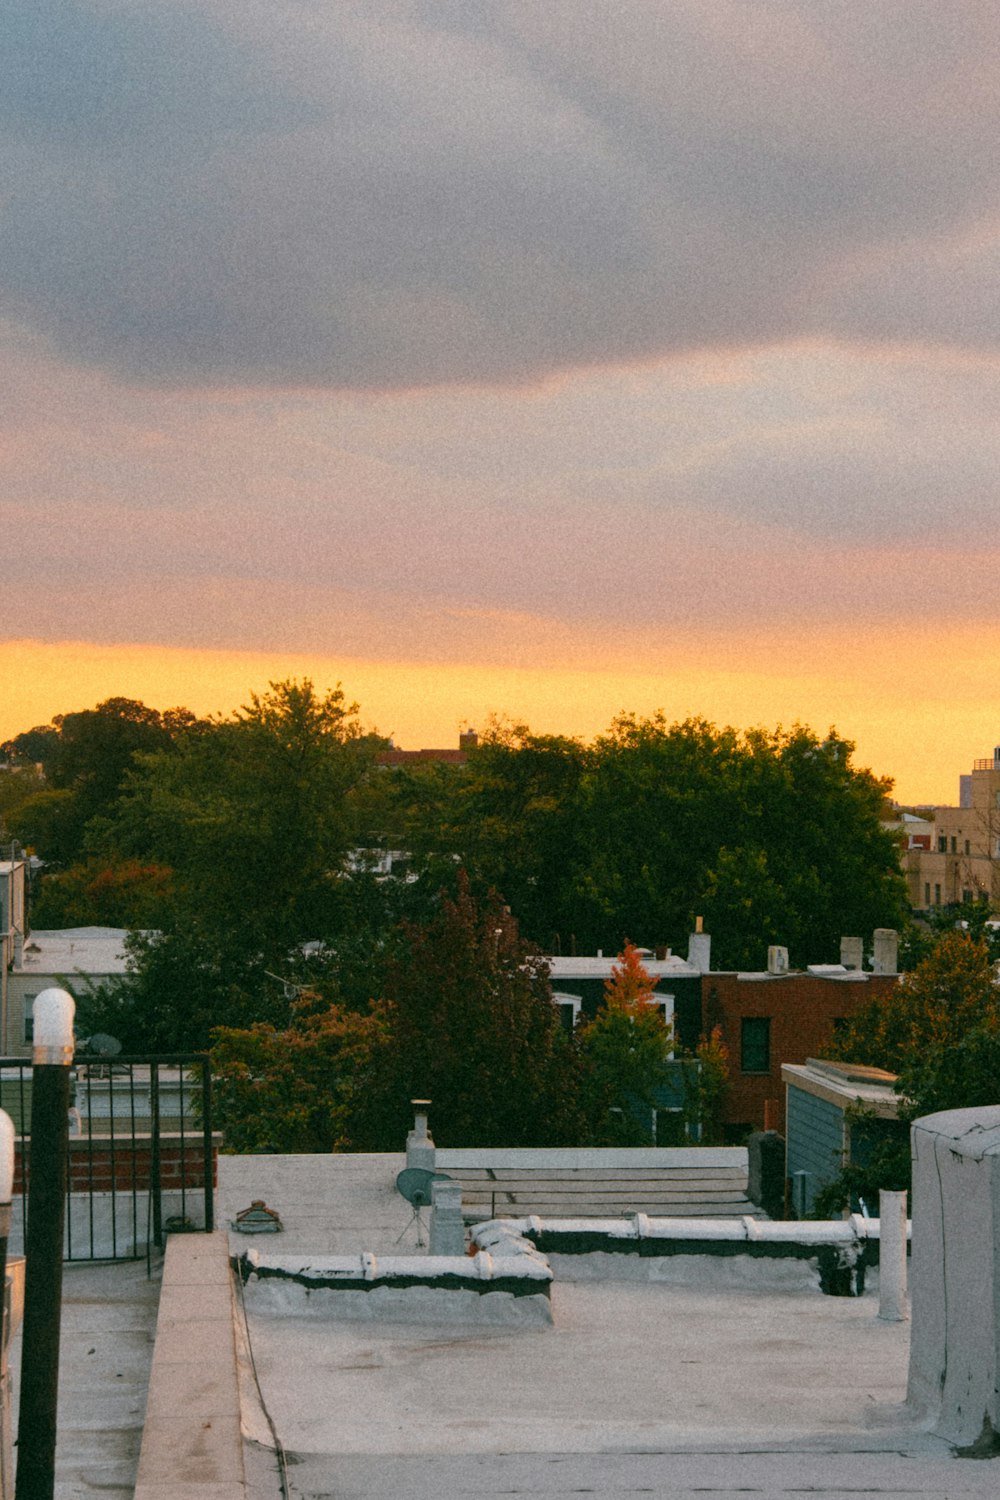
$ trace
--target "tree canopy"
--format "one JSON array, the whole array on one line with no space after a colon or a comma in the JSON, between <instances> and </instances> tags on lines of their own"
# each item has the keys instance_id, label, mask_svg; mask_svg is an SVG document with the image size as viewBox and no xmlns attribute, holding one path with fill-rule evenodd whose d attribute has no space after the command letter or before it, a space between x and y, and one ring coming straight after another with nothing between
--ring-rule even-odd
<instances>
[{"instance_id":1,"label":"tree canopy","mask_svg":"<svg viewBox=\"0 0 1000 1500\"><path fill-rule=\"evenodd\" d=\"M404 1137L413 1097L431 1097L437 1143L466 1146L564 1144L580 1137L574 1057L553 1005L546 962L536 950L521 939L515 919L495 892L478 903L462 877L455 898L443 897L435 915L424 926L404 922L401 946L387 967L382 1010L387 1034L369 1101L376 1124L371 1132L389 1149Z\"/></svg>"},{"instance_id":2,"label":"tree canopy","mask_svg":"<svg viewBox=\"0 0 1000 1500\"><path fill-rule=\"evenodd\" d=\"M459 857L479 890L491 885L503 892L527 936L552 952L620 950L628 935L652 948L676 942L700 914L713 935L719 967L761 967L771 943L781 943L802 963L837 957L841 933L903 925L908 910L897 845L879 819L889 784L852 764L854 746L831 730L823 740L806 727L741 733L697 718L670 725L663 716L622 716L589 746L572 739L533 735L522 726L493 725L462 767L394 771L381 791L398 837L419 854L448 852Z\"/></svg>"}]
</instances>

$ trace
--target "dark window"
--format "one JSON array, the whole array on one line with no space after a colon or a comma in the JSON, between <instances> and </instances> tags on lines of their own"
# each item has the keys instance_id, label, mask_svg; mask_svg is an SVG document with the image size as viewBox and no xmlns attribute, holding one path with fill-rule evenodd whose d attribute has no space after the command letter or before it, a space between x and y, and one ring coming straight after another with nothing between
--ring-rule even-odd
<instances>
[{"instance_id":1,"label":"dark window","mask_svg":"<svg viewBox=\"0 0 1000 1500\"><path fill-rule=\"evenodd\" d=\"M741 1070L745 1073L770 1073L770 1018L744 1017L741 1023Z\"/></svg>"},{"instance_id":2,"label":"dark window","mask_svg":"<svg viewBox=\"0 0 1000 1500\"><path fill-rule=\"evenodd\" d=\"M930 882L925 883L924 892L925 892L924 901L925 906L930 906L931 902Z\"/></svg>"},{"instance_id":3,"label":"dark window","mask_svg":"<svg viewBox=\"0 0 1000 1500\"><path fill-rule=\"evenodd\" d=\"M973 899L973 891L970 889L963 889L962 896L963 903L972 903Z\"/></svg>"},{"instance_id":4,"label":"dark window","mask_svg":"<svg viewBox=\"0 0 1000 1500\"><path fill-rule=\"evenodd\" d=\"M656 1145L660 1147L666 1146L675 1147L688 1145L683 1112L679 1110L656 1109L654 1113L655 1137Z\"/></svg>"},{"instance_id":5,"label":"dark window","mask_svg":"<svg viewBox=\"0 0 1000 1500\"><path fill-rule=\"evenodd\" d=\"M941 905L941 888L940 884L935 884L934 889L934 901L936 905Z\"/></svg>"},{"instance_id":6,"label":"dark window","mask_svg":"<svg viewBox=\"0 0 1000 1500\"><path fill-rule=\"evenodd\" d=\"M970 855L970 841L967 839L965 839L964 844L964 852L966 856Z\"/></svg>"},{"instance_id":7,"label":"dark window","mask_svg":"<svg viewBox=\"0 0 1000 1500\"><path fill-rule=\"evenodd\" d=\"M938 852L944 853L947 852L947 837L941 834L938 838Z\"/></svg>"},{"instance_id":8,"label":"dark window","mask_svg":"<svg viewBox=\"0 0 1000 1500\"><path fill-rule=\"evenodd\" d=\"M954 835L951 838L951 853L957 853L957 839Z\"/></svg>"}]
</instances>

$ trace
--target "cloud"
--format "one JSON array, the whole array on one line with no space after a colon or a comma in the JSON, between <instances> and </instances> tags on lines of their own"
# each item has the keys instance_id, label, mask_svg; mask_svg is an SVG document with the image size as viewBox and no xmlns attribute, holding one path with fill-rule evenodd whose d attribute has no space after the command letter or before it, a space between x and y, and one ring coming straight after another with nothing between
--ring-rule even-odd
<instances>
[{"instance_id":1,"label":"cloud","mask_svg":"<svg viewBox=\"0 0 1000 1500\"><path fill-rule=\"evenodd\" d=\"M998 113L994 5L852 0L834 4L664 0L461 0L163 0L11 0L0 67L0 306L77 362L100 366L133 383L396 389L441 383L523 383L558 370L823 335L996 346L996 319L976 316L997 252Z\"/></svg>"}]
</instances>

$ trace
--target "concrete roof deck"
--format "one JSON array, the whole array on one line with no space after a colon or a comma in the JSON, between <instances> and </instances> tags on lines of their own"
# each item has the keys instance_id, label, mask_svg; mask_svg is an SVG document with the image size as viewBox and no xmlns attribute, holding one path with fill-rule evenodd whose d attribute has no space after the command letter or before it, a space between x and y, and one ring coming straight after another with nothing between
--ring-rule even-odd
<instances>
[{"instance_id":1,"label":"concrete roof deck","mask_svg":"<svg viewBox=\"0 0 1000 1500\"><path fill-rule=\"evenodd\" d=\"M504 1494L621 1496L634 1494L795 1493L958 1496L995 1494L998 1465L956 1461L945 1443L925 1433L904 1405L910 1325L878 1321L876 1295L850 1299L824 1297L808 1264L675 1261L659 1282L575 1281L557 1264L552 1328L342 1320L321 1294L289 1301L295 1312L277 1312L274 1296L250 1283L243 1302L263 1402L288 1456L292 1495L315 1500L367 1496L443 1497ZM283 1215L288 1233L255 1241L276 1251L317 1247L312 1236L325 1218L330 1252L414 1249L408 1209L390 1186L400 1158L342 1158L319 1174L302 1158L289 1177L280 1158L224 1158L220 1165L220 1225L247 1203L250 1185ZM256 1441L250 1472L267 1485L270 1425L245 1381L244 1426ZM247 1249L251 1237L232 1235L232 1248ZM298 1197L311 1181L309 1202Z\"/></svg>"},{"instance_id":2,"label":"concrete roof deck","mask_svg":"<svg viewBox=\"0 0 1000 1500\"><path fill-rule=\"evenodd\" d=\"M332 1318L319 1295L293 1316L272 1311L251 1282L243 1305L264 1411L246 1358L242 1391L248 1484L217 1486L218 1499L276 1500L280 1492L268 1415L287 1453L290 1494L300 1500L387 1496L400 1500L521 1494L551 1497L754 1493L774 1497L799 1494L951 1497L995 1495L1000 1463L959 1461L903 1407L910 1325L878 1321L876 1296L846 1299L823 1297L804 1262L790 1267L697 1261L674 1263L658 1282L576 1281L558 1266L551 1328L472 1327L443 1321L418 1325ZM67 1267L57 1498L132 1494L158 1289L134 1266ZM281 1212L287 1232L275 1237L229 1236L233 1250L253 1246L331 1254L366 1249L414 1253L416 1228L392 1184L404 1157L221 1158L217 1221L221 1228L256 1196ZM197 1347L198 1309L191 1307L186 1318ZM175 1500L181 1491L161 1485L160 1500Z\"/></svg>"}]
</instances>

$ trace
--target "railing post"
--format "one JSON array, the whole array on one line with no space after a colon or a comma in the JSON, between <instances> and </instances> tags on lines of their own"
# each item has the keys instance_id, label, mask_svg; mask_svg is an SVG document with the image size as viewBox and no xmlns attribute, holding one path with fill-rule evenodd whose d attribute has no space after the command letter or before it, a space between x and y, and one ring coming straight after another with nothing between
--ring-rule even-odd
<instances>
[{"instance_id":1,"label":"railing post","mask_svg":"<svg viewBox=\"0 0 1000 1500\"><path fill-rule=\"evenodd\" d=\"M63 1251L67 1185L66 1174L70 1068L73 1060L73 999L67 992L50 987L37 996L34 1006L33 1079L27 1223L25 1237L25 1282L15 1500L51 1500L54 1493Z\"/></svg>"},{"instance_id":2,"label":"railing post","mask_svg":"<svg viewBox=\"0 0 1000 1500\"><path fill-rule=\"evenodd\" d=\"M214 1182L212 1136L212 1099L210 1062L207 1056L202 1059L202 1110L203 1132L204 1194L204 1217L206 1234L214 1231Z\"/></svg>"},{"instance_id":3,"label":"railing post","mask_svg":"<svg viewBox=\"0 0 1000 1500\"><path fill-rule=\"evenodd\" d=\"M159 1251L163 1249L160 1143L160 1112L158 1062L154 1060L150 1065L150 1189L153 1241Z\"/></svg>"}]
</instances>

